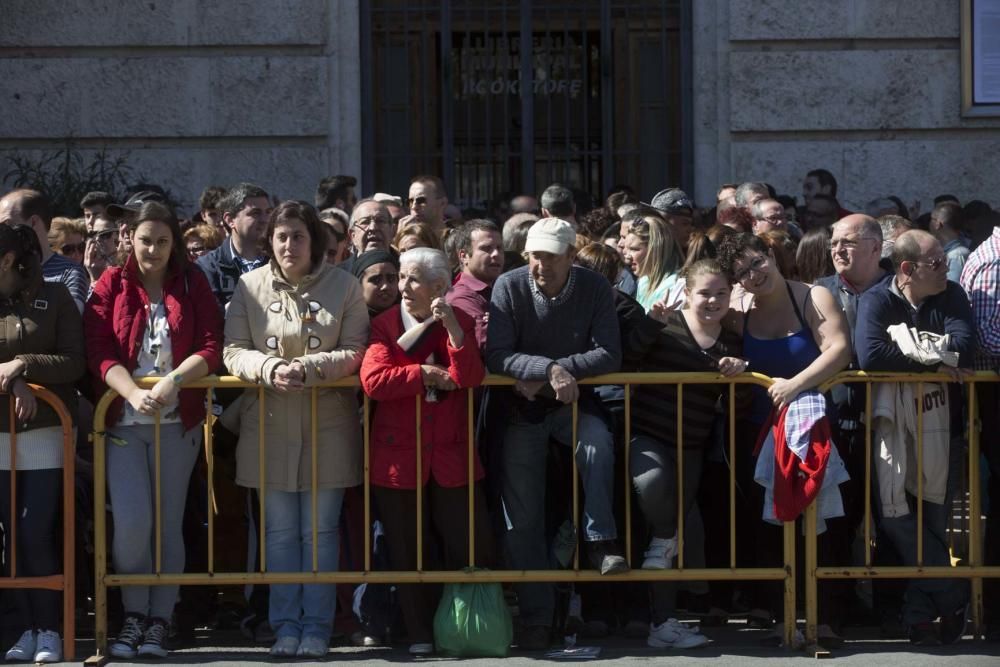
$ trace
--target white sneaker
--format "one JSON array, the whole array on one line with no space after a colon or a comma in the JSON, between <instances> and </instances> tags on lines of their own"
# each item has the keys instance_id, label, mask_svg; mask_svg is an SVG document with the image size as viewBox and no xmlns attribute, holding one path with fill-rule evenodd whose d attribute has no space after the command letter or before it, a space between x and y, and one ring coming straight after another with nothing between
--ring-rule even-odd
<instances>
[{"instance_id":1,"label":"white sneaker","mask_svg":"<svg viewBox=\"0 0 1000 667\"><path fill-rule=\"evenodd\" d=\"M709 643L709 639L696 630L682 624L675 619L669 619L661 625L650 625L650 632L646 643L652 648L667 648L688 649L702 647Z\"/></svg>"},{"instance_id":2,"label":"white sneaker","mask_svg":"<svg viewBox=\"0 0 1000 667\"><path fill-rule=\"evenodd\" d=\"M62 641L58 632L47 630L40 630L37 636L37 648L34 658L34 663L53 663L62 661Z\"/></svg>"},{"instance_id":3,"label":"white sneaker","mask_svg":"<svg viewBox=\"0 0 1000 667\"><path fill-rule=\"evenodd\" d=\"M36 636L34 631L29 629L24 632L15 644L6 653L5 657L7 661L30 661L34 658L36 649Z\"/></svg>"},{"instance_id":4,"label":"white sneaker","mask_svg":"<svg viewBox=\"0 0 1000 667\"><path fill-rule=\"evenodd\" d=\"M642 565L642 569L652 569L659 570L671 568L673 560L676 556L678 551L678 542L676 537L670 538L660 538L654 537L651 540L647 549L644 553L644 560Z\"/></svg>"}]
</instances>

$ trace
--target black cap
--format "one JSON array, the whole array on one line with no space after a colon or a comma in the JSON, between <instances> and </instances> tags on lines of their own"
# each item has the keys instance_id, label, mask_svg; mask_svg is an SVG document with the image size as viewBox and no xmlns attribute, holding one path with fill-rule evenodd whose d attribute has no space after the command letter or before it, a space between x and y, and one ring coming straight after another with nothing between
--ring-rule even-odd
<instances>
[{"instance_id":1,"label":"black cap","mask_svg":"<svg viewBox=\"0 0 1000 667\"><path fill-rule=\"evenodd\" d=\"M128 213L134 213L139 211L143 204L150 202L155 202L167 204L167 200L163 194L153 191L148 190L135 193L123 204L112 204L107 207L106 211L108 215L114 219L120 218Z\"/></svg>"}]
</instances>

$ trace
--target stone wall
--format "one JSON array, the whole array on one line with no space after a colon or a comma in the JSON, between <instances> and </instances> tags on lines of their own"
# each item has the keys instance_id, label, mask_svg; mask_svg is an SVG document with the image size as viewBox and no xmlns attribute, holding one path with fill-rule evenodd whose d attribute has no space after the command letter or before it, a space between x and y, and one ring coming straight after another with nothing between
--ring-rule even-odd
<instances>
[{"instance_id":1,"label":"stone wall","mask_svg":"<svg viewBox=\"0 0 1000 667\"><path fill-rule=\"evenodd\" d=\"M1000 154L1000 119L962 118L960 99L960 3L953 0L695 0L695 155L696 197L699 202L712 201L718 183L767 179L780 191L801 197L801 180L809 169L827 167L838 179L842 204L859 210L874 197L894 194L909 202L919 198L926 211L935 195L950 191L965 201L978 197L1000 207L1000 168L983 157Z\"/></svg>"},{"instance_id":2,"label":"stone wall","mask_svg":"<svg viewBox=\"0 0 1000 667\"><path fill-rule=\"evenodd\" d=\"M14 150L29 156L64 147L68 138L86 156L100 147L128 153L128 164L146 179L165 185L191 213L202 187L209 184L229 185L241 180L255 181L277 196L311 199L318 179L332 173L360 173L360 78L357 0L212 0L152 0L140 3L117 0L5 0L0 7L0 159Z\"/></svg>"}]
</instances>

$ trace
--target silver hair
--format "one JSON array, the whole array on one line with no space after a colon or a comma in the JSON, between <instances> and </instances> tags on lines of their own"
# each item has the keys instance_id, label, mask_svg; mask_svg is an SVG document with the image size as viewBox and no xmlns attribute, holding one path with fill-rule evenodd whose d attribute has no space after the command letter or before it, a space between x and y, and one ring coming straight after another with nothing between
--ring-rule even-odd
<instances>
[{"instance_id":1,"label":"silver hair","mask_svg":"<svg viewBox=\"0 0 1000 667\"><path fill-rule=\"evenodd\" d=\"M750 200L751 194L763 194L765 198L770 198L770 192L765 184L758 182L746 182L739 185L736 190L734 196L737 206L746 207Z\"/></svg>"},{"instance_id":2,"label":"silver hair","mask_svg":"<svg viewBox=\"0 0 1000 667\"><path fill-rule=\"evenodd\" d=\"M362 204L375 204L381 213L389 220L391 220L391 215L386 205L382 202L377 201L371 198L366 198L357 202L352 210L350 218L350 224L352 227L359 215L359 211Z\"/></svg>"},{"instance_id":3,"label":"silver hair","mask_svg":"<svg viewBox=\"0 0 1000 667\"><path fill-rule=\"evenodd\" d=\"M451 278L451 271L448 259L445 253L440 250L421 247L408 250L400 255L400 266L407 265L416 266L422 279L433 282L441 282L446 288L450 286Z\"/></svg>"}]
</instances>

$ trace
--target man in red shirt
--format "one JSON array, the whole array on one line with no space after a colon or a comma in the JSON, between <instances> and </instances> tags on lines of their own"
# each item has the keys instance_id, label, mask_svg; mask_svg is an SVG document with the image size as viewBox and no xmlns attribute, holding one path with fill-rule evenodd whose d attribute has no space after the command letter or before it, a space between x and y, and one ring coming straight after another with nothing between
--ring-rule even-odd
<instances>
[{"instance_id":1,"label":"man in red shirt","mask_svg":"<svg viewBox=\"0 0 1000 667\"><path fill-rule=\"evenodd\" d=\"M488 313L493 283L503 270L504 256L502 237L500 230L494 223L488 220L470 220L455 231L459 234L458 247L458 255L462 270L447 297L448 303L464 311L475 320L475 331L480 350L485 352Z\"/></svg>"}]
</instances>

